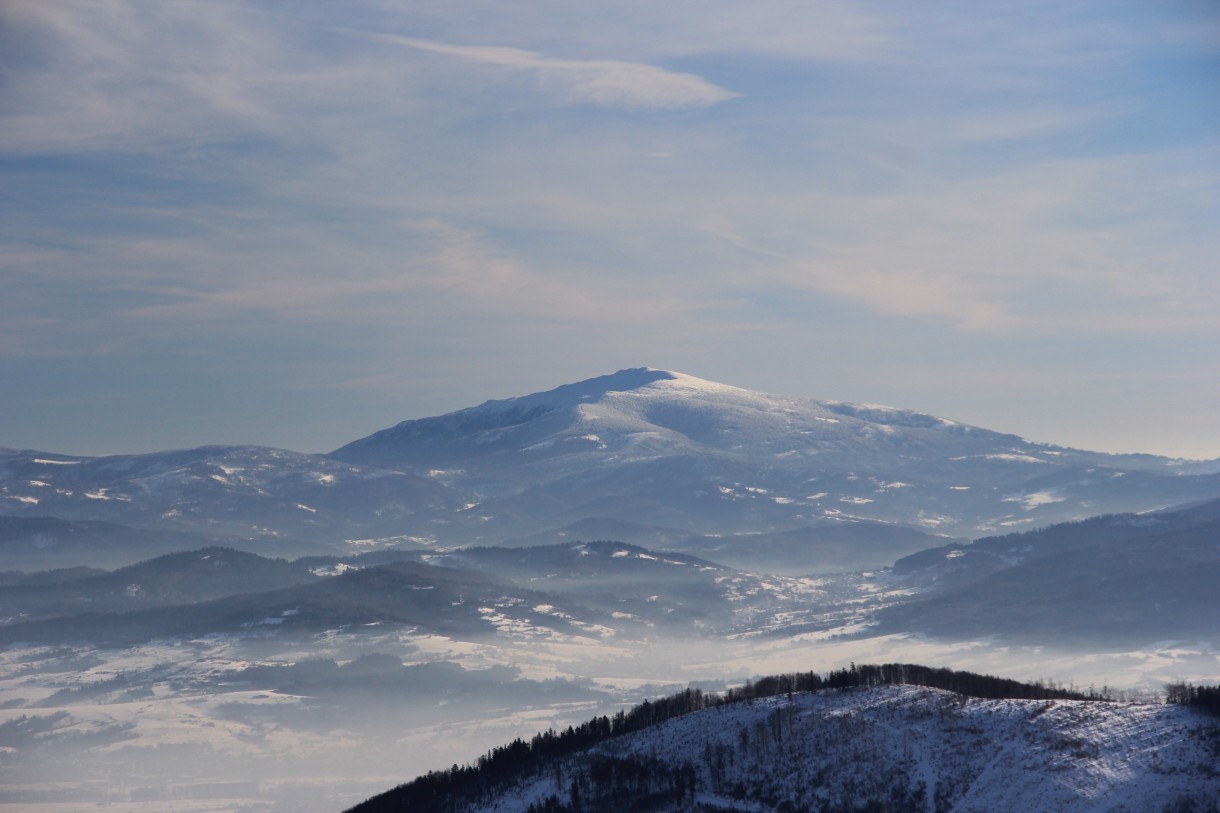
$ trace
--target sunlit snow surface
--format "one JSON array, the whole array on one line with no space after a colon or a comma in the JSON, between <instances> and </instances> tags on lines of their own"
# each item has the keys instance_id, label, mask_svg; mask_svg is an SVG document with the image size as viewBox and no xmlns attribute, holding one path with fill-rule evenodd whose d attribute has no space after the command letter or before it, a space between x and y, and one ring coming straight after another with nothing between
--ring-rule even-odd
<instances>
[{"instance_id":1,"label":"sunlit snow surface","mask_svg":"<svg viewBox=\"0 0 1220 813\"><path fill-rule=\"evenodd\" d=\"M904 789L923 787L926 810L940 797L956 813L1078 813L1127 810L1156 811L1183 797L1204 801L1220 796L1220 782L1206 738L1214 736L1215 721L1181 707L1066 701L982 700L914 686L795 694L694 713L592 748L595 755L656 760L673 772L692 766L699 779L698 801L715 805L717 810L768 811L829 803L833 809L847 809L866 798L887 798L895 784ZM570 787L555 776L571 776L580 755L558 770L549 770L507 790L492 801L469 808L480 813L523 813L531 803L554 796L566 802Z\"/></svg>"}]
</instances>

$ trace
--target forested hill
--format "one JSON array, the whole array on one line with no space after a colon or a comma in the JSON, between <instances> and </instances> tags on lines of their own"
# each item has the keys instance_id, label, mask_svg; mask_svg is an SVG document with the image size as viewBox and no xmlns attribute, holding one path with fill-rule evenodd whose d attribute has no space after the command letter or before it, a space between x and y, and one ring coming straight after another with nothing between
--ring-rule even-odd
<instances>
[{"instance_id":1,"label":"forested hill","mask_svg":"<svg viewBox=\"0 0 1220 813\"><path fill-rule=\"evenodd\" d=\"M719 695L690 690L558 732L551 731L489 751L473 765L434 772L359 804L350 813L494 811L524 813L643 810L668 811L821 811L1076 810L1087 800L1134 793L1163 802L1140 810L1205 810L1208 799L1220 799L1220 777L1213 769L1220 752L1220 727L1215 718L1176 706L1118 704L1095 694L917 665L891 664L766 677Z\"/></svg>"}]
</instances>

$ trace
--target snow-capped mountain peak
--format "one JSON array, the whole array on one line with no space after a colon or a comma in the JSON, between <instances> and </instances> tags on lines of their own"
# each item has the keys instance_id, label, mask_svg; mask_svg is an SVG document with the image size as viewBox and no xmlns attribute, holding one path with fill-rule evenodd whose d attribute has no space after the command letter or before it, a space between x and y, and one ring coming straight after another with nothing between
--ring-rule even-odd
<instances>
[{"instance_id":1,"label":"snow-capped mountain peak","mask_svg":"<svg viewBox=\"0 0 1220 813\"><path fill-rule=\"evenodd\" d=\"M138 456L68 458L33 452L0 455L0 513L34 517L52 508L62 518L214 531L269 536L418 539L427 545L486 544L533 537L580 524L630 523L641 528L640 542L685 535L784 534L839 523L879 522L941 534L972 536L1021 530L1102 513L1149 510L1220 495L1220 474L1182 469L1163 458L1141 455L1110 455L1050 446L912 410L761 393L672 371L639 367L435 416L401 422L321 456L252 447L215 447Z\"/></svg>"},{"instance_id":2,"label":"snow-capped mountain peak","mask_svg":"<svg viewBox=\"0 0 1220 813\"><path fill-rule=\"evenodd\" d=\"M1110 482L1130 472L1120 490L1148 495L1155 489L1135 485L1155 475L1175 481L1165 505L1177 502L1185 480L1167 472L1162 460L1145 456L1116 456L1048 446L921 412L885 406L766 394L666 370L639 366L532 394L488 402L440 416L406 421L342 447L330 455L339 460L424 474L439 471L447 484L474 489L481 504L529 494L528 502L499 510L552 516L553 527L595 516L697 530L701 533L792 529L826 518L883 520L945 532L975 534L1022 528L1132 506L1109 501ZM1208 482L1200 496L1212 496L1218 485Z\"/></svg>"},{"instance_id":3,"label":"snow-capped mountain peak","mask_svg":"<svg viewBox=\"0 0 1220 813\"><path fill-rule=\"evenodd\" d=\"M512 398L489 400L478 406L466 409L453 414L499 411L527 407L545 406L558 409L601 400L612 393L639 390L663 381L673 380L685 376L667 371L646 367L623 369L613 373L559 386L550 390Z\"/></svg>"}]
</instances>

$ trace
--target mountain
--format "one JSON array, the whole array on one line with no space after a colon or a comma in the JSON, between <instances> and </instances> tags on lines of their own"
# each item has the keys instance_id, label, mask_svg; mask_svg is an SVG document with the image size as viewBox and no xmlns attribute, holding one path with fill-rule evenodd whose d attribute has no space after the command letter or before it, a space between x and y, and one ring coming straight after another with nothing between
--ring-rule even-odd
<instances>
[{"instance_id":1,"label":"mountain","mask_svg":"<svg viewBox=\"0 0 1220 813\"><path fill-rule=\"evenodd\" d=\"M786 531L730 534L693 535L676 529L598 517L590 517L563 527L534 534L528 537L504 540L501 547L524 547L563 543L572 540L614 540L652 548L704 557L729 566L759 572L795 576L852 571L888 566L899 558L915 552L943 546L947 538L914 527L856 518L832 517L814 517L805 526Z\"/></svg>"},{"instance_id":2,"label":"mountain","mask_svg":"<svg viewBox=\"0 0 1220 813\"><path fill-rule=\"evenodd\" d=\"M684 636L738 632L755 627L774 614L790 612L813 595L798 580L767 578L681 553L663 553L617 542L597 541L588 543L569 543L520 549L472 548L426 558L428 562L450 568L474 571L511 582L519 588L544 592L555 603L565 607L578 606L597 611L610 620L601 622L631 635L662 633Z\"/></svg>"},{"instance_id":3,"label":"mountain","mask_svg":"<svg viewBox=\"0 0 1220 813\"><path fill-rule=\"evenodd\" d=\"M446 551L380 551L348 556L313 556L287 562L218 547L168 555L103 574L84 569L9 578L0 587L0 642L123 644L206 635L298 637L365 628L447 636L464 641L533 641L539 645L600 642L627 649L647 642L724 641L805 635L865 638L903 633L950 641L994 640L1021 646L1055 646L1089 650L1214 641L1220 605L1220 499L1174 511L1104 516L1035 531L928 549L902 559L891 569L815 579L751 573L688 554L610 541L570 542L521 548L477 547Z\"/></svg>"},{"instance_id":4,"label":"mountain","mask_svg":"<svg viewBox=\"0 0 1220 813\"><path fill-rule=\"evenodd\" d=\"M625 646L645 641L706 639L792 627L826 630L868 609L852 585L833 588L819 581L752 574L682 554L661 553L613 541L522 548L472 548L440 554L397 553L398 560L382 563L389 551L348 558L308 557L290 563L217 547L171 555L104 574L83 576L61 583L0 586L0 645L40 642L130 645L155 639L182 639L206 635L300 637L338 630L431 633L469 641L507 640Z\"/></svg>"},{"instance_id":5,"label":"mountain","mask_svg":"<svg viewBox=\"0 0 1220 813\"><path fill-rule=\"evenodd\" d=\"M208 535L209 542L252 547L268 552L282 552L286 546L299 554L323 545L380 536L426 533L465 503L466 498L427 476L348 464L320 456L258 446L212 446L148 454L87 457L9 450L0 455L0 513L16 518L54 517L74 521L104 521L149 529L175 530ZM198 542L174 548L178 550L199 546ZM393 541L410 544L406 537Z\"/></svg>"},{"instance_id":6,"label":"mountain","mask_svg":"<svg viewBox=\"0 0 1220 813\"><path fill-rule=\"evenodd\" d=\"M389 625L418 627L459 638L494 635L498 623L525 615L533 625L573 632L582 621L571 614L534 613L531 608L545 603L545 596L525 591L513 597L506 608L513 618L496 611L506 604L503 583L478 574L407 562L354 570L305 584L168 607L115 613L96 612L0 626L0 645L26 641L61 642L86 642L96 645L129 645L157 638L187 638L210 634L255 635L275 634L306 635L327 630Z\"/></svg>"},{"instance_id":7,"label":"mountain","mask_svg":"<svg viewBox=\"0 0 1220 813\"><path fill-rule=\"evenodd\" d=\"M1179 461L1145 455L1111 455L1046 445L909 410L763 394L667 371L639 367L522 397L499 400L433 418L407 421L346 445L329 455L337 461L433 475L450 486L473 494L475 504L455 518L455 532L492 528L502 538L556 529L594 517L707 534L763 533L808 528L825 519L862 519L912 526L936 533L967 536L1042 525L1112 511L1147 510L1220 495L1220 475Z\"/></svg>"},{"instance_id":8,"label":"mountain","mask_svg":"<svg viewBox=\"0 0 1220 813\"><path fill-rule=\"evenodd\" d=\"M985 637L1042 645L1147 645L1153 642L1212 640L1216 634L1220 602L1220 499L1180 510L1151 514L1106 516L1024 533L929 550L898 561L894 571L906 581L932 587L931 596L881 612L879 631L913 632L958 640Z\"/></svg>"},{"instance_id":9,"label":"mountain","mask_svg":"<svg viewBox=\"0 0 1220 813\"><path fill-rule=\"evenodd\" d=\"M945 539L909 526L857 518L823 517L814 519L806 526L789 531L698 536L670 545L670 549L696 554L734 567L784 575L808 575L881 568L906 555L942 544Z\"/></svg>"},{"instance_id":10,"label":"mountain","mask_svg":"<svg viewBox=\"0 0 1220 813\"><path fill-rule=\"evenodd\" d=\"M191 547L213 544L265 553L343 552L389 546L432 550L519 540L533 543L615 538L615 528L639 531L629 541L796 573L879 565L941 541L1030 528L1110 512L1143 511L1220 496L1220 475L1215 466L1143 455L1111 455L1051 446L909 410L763 394L662 370L638 368L438 416L404 422L321 456L256 446L213 446L149 454L84 457L0 449L0 517L119 524L142 532L169 531L202 535ZM39 567L65 566L51 551ZM78 562L114 567L134 559Z\"/></svg>"},{"instance_id":11,"label":"mountain","mask_svg":"<svg viewBox=\"0 0 1220 813\"><path fill-rule=\"evenodd\" d=\"M599 718L560 734L550 732L491 751L474 766L431 774L358 804L350 813L409 809L418 813L559 813L646 810L656 813L775 811L918 811L1068 813L1103 811L1215 811L1220 788L1214 760L1220 729L1217 719L1193 707L1123 704L1098 700L1056 699L1064 694L998 679L915 666L889 665L832 672L828 681L811 674L766 678L729 699L690 692L645 704L613 719ZM959 683L962 689L931 688L921 678ZM793 691L809 683L844 687ZM860 681L860 676L891 676L896 680Z\"/></svg>"},{"instance_id":12,"label":"mountain","mask_svg":"<svg viewBox=\"0 0 1220 813\"><path fill-rule=\"evenodd\" d=\"M43 583L26 583L0 587L0 619L23 621L84 613L117 613L139 609L186 604L243 593L263 592L320 579L306 564L274 560L226 548L212 547L194 551L170 554L106 573L92 574Z\"/></svg>"},{"instance_id":13,"label":"mountain","mask_svg":"<svg viewBox=\"0 0 1220 813\"><path fill-rule=\"evenodd\" d=\"M136 528L98 520L82 520L74 521L42 516L0 516L0 559L6 568L18 570L37 570L83 566L97 568L109 568L134 563L160 554L203 547L214 542L214 537L205 534Z\"/></svg>"},{"instance_id":14,"label":"mountain","mask_svg":"<svg viewBox=\"0 0 1220 813\"><path fill-rule=\"evenodd\" d=\"M1110 514L1050 526L1038 530L980 538L969 543L954 543L928 548L894 562L894 572L909 580L940 586L973 582L1005 568L1075 549L1144 539L1170 531L1214 524L1220 520L1220 499L1153 512Z\"/></svg>"}]
</instances>

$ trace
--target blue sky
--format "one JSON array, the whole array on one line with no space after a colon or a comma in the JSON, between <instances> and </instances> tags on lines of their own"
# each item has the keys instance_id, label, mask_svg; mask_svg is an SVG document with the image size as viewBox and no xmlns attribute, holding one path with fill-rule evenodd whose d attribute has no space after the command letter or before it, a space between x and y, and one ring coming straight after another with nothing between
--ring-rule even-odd
<instances>
[{"instance_id":1,"label":"blue sky","mask_svg":"<svg viewBox=\"0 0 1220 813\"><path fill-rule=\"evenodd\" d=\"M1212 2L882 3L854 2L266 2L10 0L0 13L0 446L87 454L149 451L213 443L254 443L321 452L393 423L645 364L766 391L910 407L1042 441L1093 449L1220 457L1220 6Z\"/></svg>"}]
</instances>

